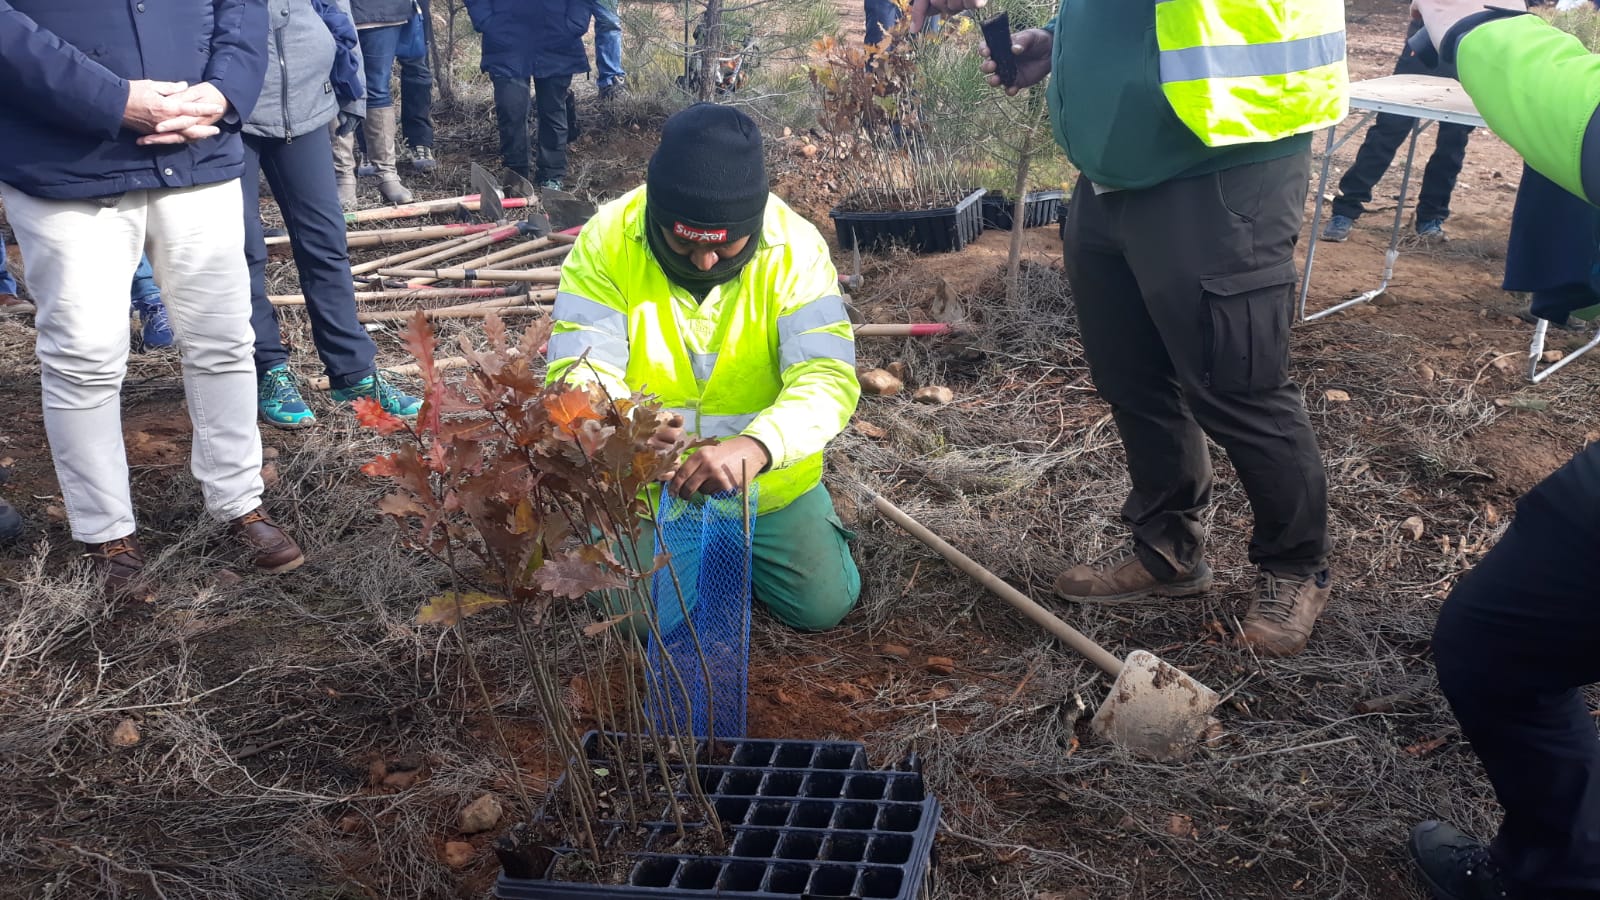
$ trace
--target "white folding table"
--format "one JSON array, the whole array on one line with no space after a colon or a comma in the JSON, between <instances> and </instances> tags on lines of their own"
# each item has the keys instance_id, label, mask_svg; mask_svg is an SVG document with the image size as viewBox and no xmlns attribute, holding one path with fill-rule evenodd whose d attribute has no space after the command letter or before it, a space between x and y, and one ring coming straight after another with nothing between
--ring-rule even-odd
<instances>
[{"instance_id":1,"label":"white folding table","mask_svg":"<svg viewBox=\"0 0 1600 900\"><path fill-rule=\"evenodd\" d=\"M1482 127L1486 124L1459 83L1453 79L1419 75L1392 75L1353 83L1350 87L1350 109L1362 113L1340 139L1337 126L1329 128L1322 163L1298 304L1298 316L1301 322L1316 320L1371 300L1385 292L1389 285L1397 258L1404 213L1413 169L1417 140L1421 133L1436 122ZM1354 136L1365 132L1365 127L1378 113L1389 113L1414 118L1392 229L1381 282L1378 287L1317 312L1307 313L1307 303L1333 154Z\"/></svg>"}]
</instances>

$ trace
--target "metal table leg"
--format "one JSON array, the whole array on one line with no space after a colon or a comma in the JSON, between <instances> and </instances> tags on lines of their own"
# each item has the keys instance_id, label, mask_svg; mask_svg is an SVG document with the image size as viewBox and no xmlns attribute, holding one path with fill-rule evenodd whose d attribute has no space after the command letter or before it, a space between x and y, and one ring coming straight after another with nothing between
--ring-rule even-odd
<instances>
[{"instance_id":1,"label":"metal table leg","mask_svg":"<svg viewBox=\"0 0 1600 900\"><path fill-rule=\"evenodd\" d=\"M1540 371L1538 367L1544 351L1549 325L1548 320L1538 319L1530 345L1528 357L1528 378L1531 383L1539 383L1573 361L1600 345L1600 328L1587 344Z\"/></svg>"},{"instance_id":2,"label":"metal table leg","mask_svg":"<svg viewBox=\"0 0 1600 900\"><path fill-rule=\"evenodd\" d=\"M1408 149L1389 247L1385 256L1385 265L1381 282L1378 287L1328 308L1309 315L1304 314L1302 304L1302 321L1313 321L1369 301L1385 293L1391 281L1398 252L1406 202L1413 170L1417 141L1421 133L1433 124L1432 120L1418 119L1412 129Z\"/></svg>"},{"instance_id":3,"label":"metal table leg","mask_svg":"<svg viewBox=\"0 0 1600 900\"><path fill-rule=\"evenodd\" d=\"M1315 201L1305 268L1302 278L1298 302L1298 317L1300 321L1307 321L1306 309L1311 275L1314 265L1316 247L1320 238L1324 199L1326 195L1333 153L1350 140L1356 133L1361 132L1376 113L1368 110L1356 121L1342 139L1336 141L1337 125L1329 128Z\"/></svg>"}]
</instances>

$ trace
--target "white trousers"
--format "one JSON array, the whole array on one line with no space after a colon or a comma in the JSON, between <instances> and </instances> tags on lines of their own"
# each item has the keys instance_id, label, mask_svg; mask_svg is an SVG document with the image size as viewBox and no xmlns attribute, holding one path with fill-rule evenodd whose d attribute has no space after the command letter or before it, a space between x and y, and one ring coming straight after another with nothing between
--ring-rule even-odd
<instances>
[{"instance_id":1,"label":"white trousers","mask_svg":"<svg viewBox=\"0 0 1600 900\"><path fill-rule=\"evenodd\" d=\"M133 534L135 526L121 418L120 396L130 345L129 286L142 253L150 257L181 356L182 375L193 432L191 471L202 487L206 510L220 521L230 520L257 508L262 493L260 436L256 420L250 285L244 254L242 196L238 180L191 189L130 192L111 208L94 201L41 200L0 182L0 196L24 257L28 290L36 304L37 356L41 364L44 422L73 537L87 543L100 543Z\"/></svg>"}]
</instances>

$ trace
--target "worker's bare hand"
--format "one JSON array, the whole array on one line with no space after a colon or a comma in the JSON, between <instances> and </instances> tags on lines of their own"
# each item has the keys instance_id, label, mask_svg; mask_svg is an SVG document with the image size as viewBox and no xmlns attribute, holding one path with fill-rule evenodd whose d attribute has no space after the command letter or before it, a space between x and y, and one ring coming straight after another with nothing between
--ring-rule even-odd
<instances>
[{"instance_id":1,"label":"worker's bare hand","mask_svg":"<svg viewBox=\"0 0 1600 900\"><path fill-rule=\"evenodd\" d=\"M180 105L182 111L158 123L153 132L137 141L142 145L175 144L192 142L216 135L220 129L215 126L228 109L228 101L214 85L204 81L167 98Z\"/></svg>"},{"instance_id":2,"label":"worker's bare hand","mask_svg":"<svg viewBox=\"0 0 1600 900\"><path fill-rule=\"evenodd\" d=\"M676 454L682 451L685 444L684 421L682 415L670 414L661 419L656 430L647 443L650 449L662 454Z\"/></svg>"},{"instance_id":3,"label":"worker's bare hand","mask_svg":"<svg viewBox=\"0 0 1600 900\"><path fill-rule=\"evenodd\" d=\"M190 89L186 82L166 82L141 79L130 81L123 119L123 126L146 135L155 133L160 123L182 116L221 115L226 106L217 107L213 104L184 99L185 92Z\"/></svg>"},{"instance_id":4,"label":"worker's bare hand","mask_svg":"<svg viewBox=\"0 0 1600 900\"><path fill-rule=\"evenodd\" d=\"M760 441L747 436L739 436L713 446L704 447L690 454L670 480L668 490L686 500L697 494L711 495L743 489L747 479L753 480L770 462L769 453Z\"/></svg>"},{"instance_id":5,"label":"worker's bare hand","mask_svg":"<svg viewBox=\"0 0 1600 900\"><path fill-rule=\"evenodd\" d=\"M1053 51L1053 34L1042 29L1028 29L1012 34L1012 51L1017 63L1017 78L1013 84L1004 88L1007 94L1014 96L1021 90L1042 82L1050 73ZM987 76L988 83L995 88L1002 86L996 71L996 64L990 60L990 49L984 43L979 50L985 58L979 69Z\"/></svg>"},{"instance_id":6,"label":"worker's bare hand","mask_svg":"<svg viewBox=\"0 0 1600 900\"><path fill-rule=\"evenodd\" d=\"M1450 31L1461 19L1483 10L1487 6L1524 11L1528 8L1525 0L1413 0L1412 9L1414 17L1420 17L1436 49L1442 49L1442 43Z\"/></svg>"}]
</instances>

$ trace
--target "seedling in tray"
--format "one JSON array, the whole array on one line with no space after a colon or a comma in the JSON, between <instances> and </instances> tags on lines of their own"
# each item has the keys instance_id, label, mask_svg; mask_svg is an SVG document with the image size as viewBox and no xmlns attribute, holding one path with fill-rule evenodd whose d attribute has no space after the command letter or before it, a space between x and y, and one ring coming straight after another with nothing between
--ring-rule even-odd
<instances>
[{"instance_id":1,"label":"seedling in tray","mask_svg":"<svg viewBox=\"0 0 1600 900\"><path fill-rule=\"evenodd\" d=\"M918 896L928 871L940 804L926 792L915 758L891 770L868 769L864 748L858 743L746 740L722 741L714 754L722 763L700 762L691 773L683 766L674 767L674 791L685 791L692 777L710 800L726 836L725 850L699 854L684 849L713 843L695 841L693 831L711 826L694 822L684 837L666 817L632 826L618 819L601 822L610 829L604 845L610 856L598 865L562 865L577 849L528 837L552 825L549 800L530 831L521 826L495 843L504 869L494 889L501 900L590 900L594 898L748 897L753 898L861 898L865 900L909 900ZM606 746L620 746L625 737L592 733L583 740L590 766L610 770ZM559 781L549 798L561 796Z\"/></svg>"}]
</instances>

